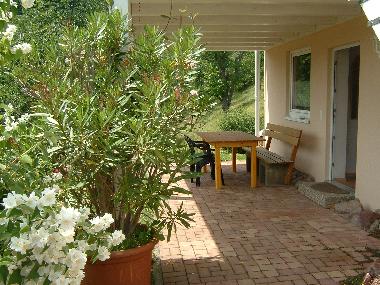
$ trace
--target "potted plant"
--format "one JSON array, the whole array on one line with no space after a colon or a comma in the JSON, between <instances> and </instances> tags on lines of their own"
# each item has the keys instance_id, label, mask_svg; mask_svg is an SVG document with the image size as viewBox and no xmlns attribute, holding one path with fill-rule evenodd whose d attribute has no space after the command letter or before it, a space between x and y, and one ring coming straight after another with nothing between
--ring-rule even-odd
<instances>
[{"instance_id":1,"label":"potted plant","mask_svg":"<svg viewBox=\"0 0 380 285\"><path fill-rule=\"evenodd\" d=\"M7 191L17 188L21 191L27 191L31 184L57 184L63 189L57 197L71 205L89 208L93 217L111 213L115 222L111 226L113 230L121 230L126 238L119 246L113 248L110 260L105 262L87 263L85 284L150 284L151 251L158 239L169 238L178 224L188 227L192 216L181 207L174 209L166 202L172 195L189 192L178 186L177 182L190 176L186 170L191 161L191 157L181 135L192 127L196 119L207 104L193 88L198 57L202 51L197 32L193 27L181 29L168 39L162 31L153 27L146 27L144 34L133 37L119 11L93 15L86 28L68 28L59 46L55 47L47 54L43 65L27 60L14 72L26 92L37 99L38 104L34 108L34 113L22 119L8 119L0 146L4 149L0 164L2 168L0 189ZM40 182L35 177L51 177ZM54 175L62 178L55 182Z\"/></svg>"}]
</instances>

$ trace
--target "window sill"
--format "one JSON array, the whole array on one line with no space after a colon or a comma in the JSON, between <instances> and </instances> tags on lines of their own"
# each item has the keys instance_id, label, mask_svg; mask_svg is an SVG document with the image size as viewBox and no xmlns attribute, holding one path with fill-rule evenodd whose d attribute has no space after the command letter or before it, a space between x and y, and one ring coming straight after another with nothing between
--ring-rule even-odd
<instances>
[{"instance_id":1,"label":"window sill","mask_svg":"<svg viewBox=\"0 0 380 285\"><path fill-rule=\"evenodd\" d=\"M299 123L310 124L310 118L295 118L290 116L286 116L285 119L289 121L297 122Z\"/></svg>"}]
</instances>

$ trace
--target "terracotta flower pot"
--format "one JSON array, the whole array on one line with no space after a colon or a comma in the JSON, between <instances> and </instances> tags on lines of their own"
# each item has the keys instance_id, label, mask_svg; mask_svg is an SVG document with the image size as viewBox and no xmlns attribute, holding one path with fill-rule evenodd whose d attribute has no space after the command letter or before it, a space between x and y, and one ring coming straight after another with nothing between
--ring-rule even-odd
<instances>
[{"instance_id":1,"label":"terracotta flower pot","mask_svg":"<svg viewBox=\"0 0 380 285\"><path fill-rule=\"evenodd\" d=\"M157 243L156 239L146 245L136 248L123 251L112 252L110 259L103 262L102 261L98 261L93 264L92 263L88 263L85 268L85 277L81 285L103 285L108 284L117 285L121 284L126 285L151 285L152 250Z\"/></svg>"}]
</instances>

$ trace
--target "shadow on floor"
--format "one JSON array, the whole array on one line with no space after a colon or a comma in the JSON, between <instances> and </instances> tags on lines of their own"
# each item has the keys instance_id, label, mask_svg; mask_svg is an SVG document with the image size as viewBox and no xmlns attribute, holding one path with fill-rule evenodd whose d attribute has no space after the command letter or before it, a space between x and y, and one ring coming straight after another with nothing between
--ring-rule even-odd
<instances>
[{"instance_id":1,"label":"shadow on floor","mask_svg":"<svg viewBox=\"0 0 380 285\"><path fill-rule=\"evenodd\" d=\"M161 242L159 247L164 284L168 285L189 284L284 284L336 284L347 277L357 275L370 261L369 254L364 250L368 247L380 248L380 241L367 236L367 233L350 224L340 216L326 209L321 208L296 191L294 187L259 187L255 190L249 189L249 175L245 174L245 165L238 165L238 173L232 173L229 166L223 166L226 185L222 190L216 191L213 182L207 174L202 177L201 187L196 187L188 181L182 181L180 185L192 191L192 195L184 195L173 197L169 203L175 207L183 202L186 210L193 213L195 221L189 229L179 228L170 242Z\"/></svg>"}]
</instances>

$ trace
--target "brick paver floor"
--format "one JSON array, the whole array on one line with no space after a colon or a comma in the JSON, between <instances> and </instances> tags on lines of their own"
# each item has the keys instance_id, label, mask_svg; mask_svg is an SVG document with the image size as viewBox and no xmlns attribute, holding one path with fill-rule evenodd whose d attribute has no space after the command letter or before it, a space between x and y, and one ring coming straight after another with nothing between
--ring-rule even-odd
<instances>
[{"instance_id":1,"label":"brick paver floor","mask_svg":"<svg viewBox=\"0 0 380 285\"><path fill-rule=\"evenodd\" d=\"M199 188L187 181L181 184L192 191L192 195L175 197L169 202L176 207L183 202L186 210L195 213L191 228L187 229L180 227L169 243L161 241L159 248L164 285L197 284L213 285L218 284L249 285L256 284L294 285L313 284L339 284L340 280L356 275L370 262L367 247L380 249L380 241L370 237L361 230L330 210L321 208L296 191L294 187L260 187L255 190L249 188L249 177L244 170L244 165L239 165L237 174L231 173L229 165L223 167L226 184L222 191L215 191L214 183L207 174L203 177Z\"/></svg>"}]
</instances>

